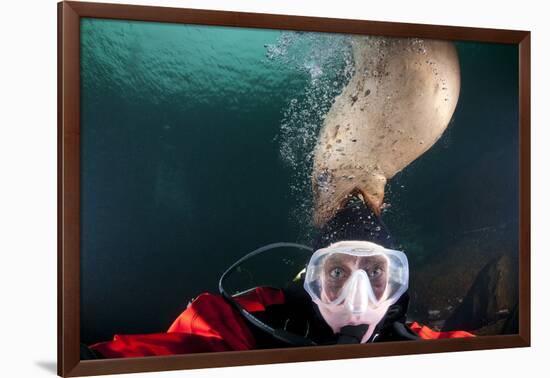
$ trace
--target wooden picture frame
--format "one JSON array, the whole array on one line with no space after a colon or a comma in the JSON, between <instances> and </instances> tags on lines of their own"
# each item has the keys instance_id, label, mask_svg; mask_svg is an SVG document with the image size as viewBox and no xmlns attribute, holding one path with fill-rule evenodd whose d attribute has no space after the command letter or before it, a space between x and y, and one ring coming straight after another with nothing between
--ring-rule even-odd
<instances>
[{"instance_id":1,"label":"wooden picture frame","mask_svg":"<svg viewBox=\"0 0 550 378\"><path fill-rule=\"evenodd\" d=\"M525 347L530 346L530 31L521 31L354 20L173 8L76 2L58 3L58 375L63 376L78 376L260 364L383 356L502 348ZM342 345L196 354L161 357L129 358L81 361L79 355L80 333L80 67L80 21L83 17L208 25L376 35L395 37L412 37L514 44L519 45L519 202L519 333L515 335L484 336L477 338L449 339L428 341L380 343L368 345Z\"/></svg>"}]
</instances>

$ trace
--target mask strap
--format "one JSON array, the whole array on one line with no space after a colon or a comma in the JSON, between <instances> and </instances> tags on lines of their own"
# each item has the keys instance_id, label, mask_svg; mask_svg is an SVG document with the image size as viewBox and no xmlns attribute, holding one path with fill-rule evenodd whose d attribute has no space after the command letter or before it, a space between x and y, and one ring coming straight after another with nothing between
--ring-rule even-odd
<instances>
[{"instance_id":1,"label":"mask strap","mask_svg":"<svg viewBox=\"0 0 550 378\"><path fill-rule=\"evenodd\" d=\"M314 252L312 248L308 246L300 244L287 242L280 242L266 245L251 252L238 260L225 271L220 278L218 285L219 291L223 298L227 300L241 315L251 323L263 331L271 335L277 339L295 346L312 346L317 344L308 338L289 332L283 329L275 329L260 320L245 309L224 289L223 284L225 278L237 268L244 261L257 255L274 249L287 247L300 249L308 252L309 253Z\"/></svg>"}]
</instances>

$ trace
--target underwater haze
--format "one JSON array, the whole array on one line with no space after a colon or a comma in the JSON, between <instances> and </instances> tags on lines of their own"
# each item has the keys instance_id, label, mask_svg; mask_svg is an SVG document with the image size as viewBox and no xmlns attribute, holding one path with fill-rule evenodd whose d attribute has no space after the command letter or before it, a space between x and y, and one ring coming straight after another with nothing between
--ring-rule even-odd
<instances>
[{"instance_id":1,"label":"underwater haze","mask_svg":"<svg viewBox=\"0 0 550 378\"><path fill-rule=\"evenodd\" d=\"M285 241L311 244L316 232L312 225L312 197L311 180L312 152L326 112L354 72L348 35L82 18L81 29L81 341L87 344L111 339L114 334L164 332L192 298L205 291L217 292L218 279L226 268L249 251L272 242ZM517 294L518 202L518 51L515 45L456 42L461 68L461 95L451 123L436 145L389 182L383 218L411 262L411 318L441 328L448 319L461 323L471 286L487 285L479 272L504 272L505 298L491 298L490 319L470 326L491 331L511 312Z\"/></svg>"}]
</instances>

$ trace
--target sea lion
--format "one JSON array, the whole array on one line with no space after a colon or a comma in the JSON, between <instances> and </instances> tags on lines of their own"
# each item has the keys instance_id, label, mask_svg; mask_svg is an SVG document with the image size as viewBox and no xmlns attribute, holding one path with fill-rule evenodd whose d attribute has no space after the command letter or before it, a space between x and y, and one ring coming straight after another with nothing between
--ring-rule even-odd
<instances>
[{"instance_id":1,"label":"sea lion","mask_svg":"<svg viewBox=\"0 0 550 378\"><path fill-rule=\"evenodd\" d=\"M450 121L458 100L460 89L460 70L457 52L453 42L412 38L399 38L354 36L352 42L355 71L349 82L335 100L326 116L315 148L312 180L314 195L314 224L322 227L354 194L367 203L376 214L380 214L386 182L430 148L440 137Z\"/></svg>"}]
</instances>

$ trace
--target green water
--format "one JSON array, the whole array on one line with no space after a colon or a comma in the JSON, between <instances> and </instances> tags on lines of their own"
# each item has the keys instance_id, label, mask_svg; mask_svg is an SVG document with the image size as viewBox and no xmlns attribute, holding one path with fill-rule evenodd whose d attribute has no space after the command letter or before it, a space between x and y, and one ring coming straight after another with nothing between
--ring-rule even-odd
<instances>
[{"instance_id":1,"label":"green water","mask_svg":"<svg viewBox=\"0 0 550 378\"><path fill-rule=\"evenodd\" d=\"M81 20L81 144L82 151L81 340L88 343L112 338L113 333L143 333L164 331L192 297L203 291L217 292L217 279L227 266L252 249L275 241L296 241L310 243L314 231L309 224L311 211L310 173L311 151L324 115L352 72L347 36L266 30L89 19ZM396 177L390 184L387 201L392 205L383 217L414 263L422 265L443 254L453 242L466 238L475 238L509 250L517 250L517 132L518 104L517 47L510 45L457 43L462 71L461 96L451 125L434 147Z\"/></svg>"}]
</instances>

